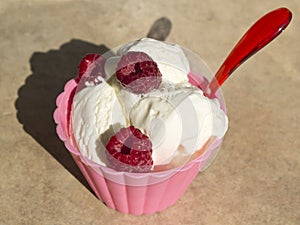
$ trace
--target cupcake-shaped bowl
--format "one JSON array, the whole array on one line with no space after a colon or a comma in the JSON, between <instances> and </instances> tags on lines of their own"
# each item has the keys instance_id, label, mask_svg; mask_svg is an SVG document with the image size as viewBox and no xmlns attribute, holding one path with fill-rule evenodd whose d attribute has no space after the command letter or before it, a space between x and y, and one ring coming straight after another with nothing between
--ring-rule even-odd
<instances>
[{"instance_id":1,"label":"cupcake-shaped bowl","mask_svg":"<svg viewBox=\"0 0 300 225\"><path fill-rule=\"evenodd\" d=\"M116 167L111 166L108 162L111 156L105 149L110 138L105 138L101 139L101 135L97 134L98 130L82 122L80 129L92 129L91 133L97 137L96 143L92 139L93 144L89 145L86 141L82 142L76 129L78 125L78 114L74 115L78 110L78 103L85 100L78 97L80 92L83 97L83 89L93 87L99 85L104 82L111 84L115 82L116 70L122 56L130 51L137 51L136 48L147 53L151 56L151 51L155 51L164 56L159 58L152 57L159 66L165 64L169 63L168 67L178 67L178 62L165 54L166 49L159 47L155 49L150 49L150 54L148 51L149 46L142 46L148 41L157 43L159 41L143 39L139 48L139 41L133 42L117 48L103 55L91 54L84 58L79 69L79 76L67 82L62 93L57 98L56 103L57 107L54 113L54 119L57 126L57 133L59 137L63 142L89 184L99 199L109 207L124 213L129 213L134 215L149 214L161 211L174 204L183 194L198 173L206 169L211 163L217 154L223 137L212 137L201 146L201 149L193 154L185 160L181 161L174 166L172 163L160 165L155 165L159 160L159 153L156 152L157 156L153 159L154 163L149 171L120 170ZM181 49L182 53L186 58L188 71L186 71L186 79L194 87L205 90L209 82L212 78L212 73L208 66L195 54L190 50L172 44L162 43L163 45L174 46ZM217 101L221 110L226 113L225 103L220 89L216 94L214 101ZM131 106L121 110L127 110L129 115L139 116L139 114L132 113ZM162 74L162 83L166 72L166 67L159 68ZM114 124L107 124L115 134L117 128ZM94 143L96 147L96 153L89 149ZM111 121L118 116L118 112L113 112ZM131 118L123 123L130 123L136 119ZM161 63L160 60L164 62L164 57L168 57L168 62ZM140 99L149 96L143 92ZM104 79L97 77L100 74L104 74ZM181 118L181 124L185 122L185 118ZM178 135L173 133L166 138ZM156 148L153 144L153 155ZM154 132L149 135L151 139ZM80 133L81 135L90 131ZM81 128L86 125L88 128ZM185 132L183 128L180 132ZM162 143L161 139L158 143Z\"/></svg>"}]
</instances>

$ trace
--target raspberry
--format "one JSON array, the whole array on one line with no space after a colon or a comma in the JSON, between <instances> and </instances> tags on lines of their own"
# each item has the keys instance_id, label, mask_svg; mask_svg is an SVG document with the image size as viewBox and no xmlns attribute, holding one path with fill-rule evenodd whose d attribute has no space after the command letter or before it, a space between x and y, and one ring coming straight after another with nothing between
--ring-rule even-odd
<instances>
[{"instance_id":1,"label":"raspberry","mask_svg":"<svg viewBox=\"0 0 300 225\"><path fill-rule=\"evenodd\" d=\"M104 66L105 60L101 55L97 54L87 54L80 62L79 66L78 67L78 78L81 79L85 72L89 71L90 73L89 77L90 76L96 77L98 76L105 77Z\"/></svg>"},{"instance_id":2,"label":"raspberry","mask_svg":"<svg viewBox=\"0 0 300 225\"><path fill-rule=\"evenodd\" d=\"M149 172L153 164L152 156L152 144L149 138L145 135L138 129L132 126L125 128L121 128L115 135L111 137L106 146L107 151L106 153L108 162L110 163L110 167L119 171L134 172Z\"/></svg>"},{"instance_id":3,"label":"raspberry","mask_svg":"<svg viewBox=\"0 0 300 225\"><path fill-rule=\"evenodd\" d=\"M122 56L120 62L118 63L116 75L117 79L121 82L121 84L125 87L130 91L138 94L143 93L147 93L156 88L158 88L162 80L162 76L156 63L152 59L152 58L145 53L141 52L129 52Z\"/></svg>"}]
</instances>

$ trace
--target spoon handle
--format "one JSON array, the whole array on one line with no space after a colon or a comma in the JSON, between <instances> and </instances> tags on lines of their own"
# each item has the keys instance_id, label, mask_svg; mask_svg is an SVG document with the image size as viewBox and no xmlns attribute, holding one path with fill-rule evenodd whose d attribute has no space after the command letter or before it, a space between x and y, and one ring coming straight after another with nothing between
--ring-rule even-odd
<instances>
[{"instance_id":1,"label":"spoon handle","mask_svg":"<svg viewBox=\"0 0 300 225\"><path fill-rule=\"evenodd\" d=\"M286 8L280 8L275 10L268 13L261 18L253 25L249 29L243 36L235 46L232 50L219 69L209 85L208 89L206 91L206 95L213 97L215 93L218 89L223 83L231 74L231 73L250 57L265 46L281 33L288 25L292 17L292 13Z\"/></svg>"}]
</instances>

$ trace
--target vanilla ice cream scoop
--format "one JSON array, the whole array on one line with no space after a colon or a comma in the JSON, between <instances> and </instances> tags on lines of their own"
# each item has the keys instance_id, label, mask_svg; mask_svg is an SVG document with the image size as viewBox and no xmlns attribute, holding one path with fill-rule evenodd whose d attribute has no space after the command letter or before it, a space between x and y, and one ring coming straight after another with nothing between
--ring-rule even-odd
<instances>
[{"instance_id":1,"label":"vanilla ice cream scoop","mask_svg":"<svg viewBox=\"0 0 300 225\"><path fill-rule=\"evenodd\" d=\"M108 140L115 130L127 125L126 118L122 113L122 107L113 88L103 79L101 83L97 85L89 85L77 92L73 99L72 122L73 131L74 137L81 152L84 156L97 163L104 165L105 161L104 153L100 149L106 148L104 143Z\"/></svg>"},{"instance_id":2,"label":"vanilla ice cream scoop","mask_svg":"<svg viewBox=\"0 0 300 225\"><path fill-rule=\"evenodd\" d=\"M189 63L182 49L179 45L173 44L167 44L164 42L159 41L149 38L144 38L137 41L123 46L117 53L118 55L122 55L130 51L138 51L143 52L149 55L157 64L159 69L162 74L164 79L172 82L177 83L188 81L187 75L190 70ZM182 77L182 71L186 75Z\"/></svg>"},{"instance_id":3,"label":"vanilla ice cream scoop","mask_svg":"<svg viewBox=\"0 0 300 225\"><path fill-rule=\"evenodd\" d=\"M212 136L219 138L223 137L228 127L227 115L220 109L219 101L210 99L204 96L202 91L188 84L174 85L165 83L160 89L150 93L135 103L129 115L131 124L137 127L151 138L153 145L153 157L154 165L169 164L180 148L181 154L187 155L191 155L202 147L208 140Z\"/></svg>"}]
</instances>

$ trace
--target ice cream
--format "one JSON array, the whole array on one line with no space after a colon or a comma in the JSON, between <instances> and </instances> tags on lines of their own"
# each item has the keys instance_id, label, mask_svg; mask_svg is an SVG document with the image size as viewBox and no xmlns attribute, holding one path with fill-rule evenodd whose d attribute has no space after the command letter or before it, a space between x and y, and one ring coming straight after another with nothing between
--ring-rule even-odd
<instances>
[{"instance_id":1,"label":"ice cream","mask_svg":"<svg viewBox=\"0 0 300 225\"><path fill-rule=\"evenodd\" d=\"M151 39L145 38L122 47L117 51L117 55L124 55L130 52L142 52L147 54L157 65L161 74L162 80L154 89L145 93L134 93L121 85L115 74L120 57L116 57L112 60L108 59L105 63L105 76L95 76L96 82L87 82L76 94L73 101L72 124L75 140L82 154L91 160L107 167L108 162L105 153L105 147L110 138L123 127L133 126L149 137L152 143L152 153L153 167L171 163L175 159L185 159L181 162L186 162L186 156L191 156L202 148L211 138L222 139L228 127L228 120L226 115L220 107L218 100L206 98L201 90L188 83L189 63L181 47L177 45L173 45Z\"/></svg>"},{"instance_id":2,"label":"ice cream","mask_svg":"<svg viewBox=\"0 0 300 225\"><path fill-rule=\"evenodd\" d=\"M164 80L168 80L173 83L177 83L185 81L188 81L187 75L190 70L189 63L183 51L179 45L173 44L167 44L163 42L148 38L143 38L143 39L133 42L129 44L125 45L118 50L118 55L121 55L131 51L139 51L144 52L150 56L158 65L159 70L163 75Z\"/></svg>"}]
</instances>

